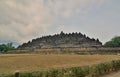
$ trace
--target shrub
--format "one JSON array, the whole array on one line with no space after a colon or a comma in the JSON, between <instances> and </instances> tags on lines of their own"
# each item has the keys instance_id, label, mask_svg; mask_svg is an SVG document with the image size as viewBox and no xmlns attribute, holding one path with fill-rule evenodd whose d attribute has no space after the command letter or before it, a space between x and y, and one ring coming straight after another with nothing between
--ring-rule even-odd
<instances>
[{"instance_id":1,"label":"shrub","mask_svg":"<svg viewBox=\"0 0 120 77\"><path fill-rule=\"evenodd\" d=\"M85 77L85 74L81 67L73 67L69 70L71 70L70 76L71 75L70 77Z\"/></svg>"}]
</instances>

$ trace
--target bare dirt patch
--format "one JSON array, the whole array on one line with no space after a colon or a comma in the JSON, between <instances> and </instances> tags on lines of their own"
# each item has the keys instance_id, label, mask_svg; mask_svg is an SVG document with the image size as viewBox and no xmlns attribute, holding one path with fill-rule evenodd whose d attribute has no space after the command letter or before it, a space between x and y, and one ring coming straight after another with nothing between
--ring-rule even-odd
<instances>
[{"instance_id":1,"label":"bare dirt patch","mask_svg":"<svg viewBox=\"0 0 120 77\"><path fill-rule=\"evenodd\" d=\"M115 72L101 77L120 77L120 71L119 72Z\"/></svg>"}]
</instances>

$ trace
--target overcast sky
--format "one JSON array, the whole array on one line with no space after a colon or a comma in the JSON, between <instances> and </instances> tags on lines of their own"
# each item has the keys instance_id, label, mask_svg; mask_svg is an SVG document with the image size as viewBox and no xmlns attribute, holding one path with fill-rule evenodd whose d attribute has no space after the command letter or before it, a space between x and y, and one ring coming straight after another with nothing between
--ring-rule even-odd
<instances>
[{"instance_id":1,"label":"overcast sky","mask_svg":"<svg viewBox=\"0 0 120 77\"><path fill-rule=\"evenodd\" d=\"M59 33L62 31L67 32L65 33L74 32L80 32L92 38L99 38L99 40L103 42L103 43L109 40L113 37L116 36L120 36L120 0L0 0L0 43L7 42L15 42L20 44L27 41L37 37L40 37L44 35L54 34Z\"/></svg>"}]
</instances>

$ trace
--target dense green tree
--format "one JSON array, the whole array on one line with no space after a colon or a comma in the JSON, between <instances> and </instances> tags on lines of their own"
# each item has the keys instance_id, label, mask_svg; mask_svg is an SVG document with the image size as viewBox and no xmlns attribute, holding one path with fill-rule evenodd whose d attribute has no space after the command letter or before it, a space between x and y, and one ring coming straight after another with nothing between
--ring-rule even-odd
<instances>
[{"instance_id":1,"label":"dense green tree","mask_svg":"<svg viewBox=\"0 0 120 77\"><path fill-rule=\"evenodd\" d=\"M1 44L0 47L0 52L6 52L10 50L14 50L16 48L11 44L13 43L9 43L5 44Z\"/></svg>"},{"instance_id":2,"label":"dense green tree","mask_svg":"<svg viewBox=\"0 0 120 77\"><path fill-rule=\"evenodd\" d=\"M118 36L111 39L111 40L105 43L105 46L114 47L120 47L120 36Z\"/></svg>"}]
</instances>

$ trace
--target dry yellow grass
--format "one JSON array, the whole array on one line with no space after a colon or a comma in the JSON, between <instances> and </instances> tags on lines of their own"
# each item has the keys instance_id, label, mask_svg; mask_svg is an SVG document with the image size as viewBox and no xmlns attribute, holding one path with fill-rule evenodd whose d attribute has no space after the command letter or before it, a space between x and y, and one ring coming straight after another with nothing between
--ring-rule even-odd
<instances>
[{"instance_id":1,"label":"dry yellow grass","mask_svg":"<svg viewBox=\"0 0 120 77\"><path fill-rule=\"evenodd\" d=\"M79 66L90 65L103 62L119 59L120 57L120 56L116 55L82 55L66 54L51 54L47 55L35 54L1 54L0 57L0 73L12 73L16 70L25 71L38 71L42 69L56 68L60 67L64 67Z\"/></svg>"}]
</instances>

